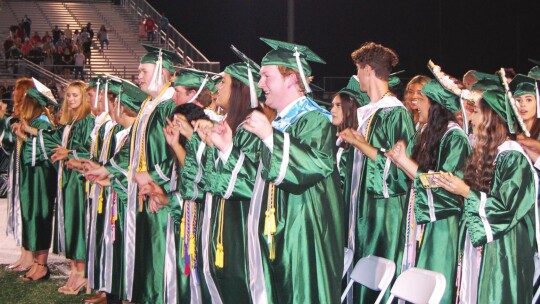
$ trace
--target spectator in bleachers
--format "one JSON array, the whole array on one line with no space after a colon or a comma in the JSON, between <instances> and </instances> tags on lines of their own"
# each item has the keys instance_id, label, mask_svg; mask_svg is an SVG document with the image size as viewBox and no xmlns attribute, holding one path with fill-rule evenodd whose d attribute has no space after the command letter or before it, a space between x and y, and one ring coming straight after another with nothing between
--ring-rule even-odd
<instances>
[{"instance_id":1,"label":"spectator in bleachers","mask_svg":"<svg viewBox=\"0 0 540 304\"><path fill-rule=\"evenodd\" d=\"M27 55L27 59L32 62L38 65L40 65L43 61L44 60L43 51L42 49L37 43L31 42L31 48Z\"/></svg>"},{"instance_id":2,"label":"spectator in bleachers","mask_svg":"<svg viewBox=\"0 0 540 304\"><path fill-rule=\"evenodd\" d=\"M75 44L80 48L81 45L80 40L80 33L78 29L77 29L73 32L73 36L72 39Z\"/></svg>"},{"instance_id":3,"label":"spectator in bleachers","mask_svg":"<svg viewBox=\"0 0 540 304\"><path fill-rule=\"evenodd\" d=\"M61 47L54 47L52 54L53 64L53 72L56 74L60 74L62 71L61 67L62 65L62 55L63 51Z\"/></svg>"},{"instance_id":4,"label":"spectator in bleachers","mask_svg":"<svg viewBox=\"0 0 540 304\"><path fill-rule=\"evenodd\" d=\"M80 49L79 51L78 49L73 57L74 63L74 78L83 80L84 82L84 70L85 56L81 53ZM79 77L80 74L80 78Z\"/></svg>"},{"instance_id":5,"label":"spectator in bleachers","mask_svg":"<svg viewBox=\"0 0 540 304\"><path fill-rule=\"evenodd\" d=\"M21 47L21 50L24 57L28 56L29 53L32 48L32 45L29 38L27 37L26 37L24 42Z\"/></svg>"},{"instance_id":6,"label":"spectator in bleachers","mask_svg":"<svg viewBox=\"0 0 540 304\"><path fill-rule=\"evenodd\" d=\"M22 58L23 55L21 49L21 40L20 38L16 38L14 43L12 47L9 50L9 59L13 60L11 64L13 73L16 74L18 73L18 64L17 60Z\"/></svg>"},{"instance_id":7,"label":"spectator in bleachers","mask_svg":"<svg viewBox=\"0 0 540 304\"><path fill-rule=\"evenodd\" d=\"M44 45L49 42L52 42L52 38L47 30L43 36L42 35L42 39L41 41Z\"/></svg>"},{"instance_id":8,"label":"spectator in bleachers","mask_svg":"<svg viewBox=\"0 0 540 304\"><path fill-rule=\"evenodd\" d=\"M83 40L82 46L83 54L85 57L86 64L91 64L91 40L92 39L88 38L84 41Z\"/></svg>"},{"instance_id":9,"label":"spectator in bleachers","mask_svg":"<svg viewBox=\"0 0 540 304\"><path fill-rule=\"evenodd\" d=\"M22 23L20 23L17 28L16 30L15 37L16 38L20 38L22 42L23 41L24 41L25 36L24 31L24 29Z\"/></svg>"},{"instance_id":10,"label":"spectator in bleachers","mask_svg":"<svg viewBox=\"0 0 540 304\"><path fill-rule=\"evenodd\" d=\"M62 62L63 70L62 70L64 78L69 79L69 76L71 72L73 63L73 55L70 50L69 48L65 48L62 54L61 58Z\"/></svg>"},{"instance_id":11,"label":"spectator in bleachers","mask_svg":"<svg viewBox=\"0 0 540 304\"><path fill-rule=\"evenodd\" d=\"M70 29L70 25L68 24L66 24L66 29L64 31L64 35L66 39L72 39L72 30Z\"/></svg>"},{"instance_id":12,"label":"spectator in bleachers","mask_svg":"<svg viewBox=\"0 0 540 304\"><path fill-rule=\"evenodd\" d=\"M166 42L169 34L169 19L166 17L164 12L163 11L160 21L160 27L159 25L160 30L164 32L165 34L165 40Z\"/></svg>"},{"instance_id":13,"label":"spectator in bleachers","mask_svg":"<svg viewBox=\"0 0 540 304\"><path fill-rule=\"evenodd\" d=\"M100 43L100 52L103 53L104 44L106 44L108 50L109 43L108 34L105 25L102 25L98 33L97 37Z\"/></svg>"},{"instance_id":14,"label":"spectator in bleachers","mask_svg":"<svg viewBox=\"0 0 540 304\"><path fill-rule=\"evenodd\" d=\"M61 37L63 33L58 27L56 24L55 27L52 31L53 44L54 42L55 46L56 44Z\"/></svg>"},{"instance_id":15,"label":"spectator in bleachers","mask_svg":"<svg viewBox=\"0 0 540 304\"><path fill-rule=\"evenodd\" d=\"M55 50L54 46L51 40L43 45L43 55L44 57L43 64L46 69L52 72L53 70L53 66L54 62L53 58L53 54Z\"/></svg>"},{"instance_id":16,"label":"spectator in bleachers","mask_svg":"<svg viewBox=\"0 0 540 304\"><path fill-rule=\"evenodd\" d=\"M154 32L156 29L156 24L154 19L150 16L148 16L145 22L145 28L147 35L147 41L152 42L154 42Z\"/></svg>"},{"instance_id":17,"label":"spectator in bleachers","mask_svg":"<svg viewBox=\"0 0 540 304\"><path fill-rule=\"evenodd\" d=\"M91 29L91 24L92 23L88 22L86 28L91 40L93 40L94 36L94 32L92 28Z\"/></svg>"},{"instance_id":18,"label":"spectator in bleachers","mask_svg":"<svg viewBox=\"0 0 540 304\"><path fill-rule=\"evenodd\" d=\"M144 17L140 20L139 25L139 39L143 39L143 38L147 37L145 25L146 19L146 17Z\"/></svg>"},{"instance_id":19,"label":"spectator in bleachers","mask_svg":"<svg viewBox=\"0 0 540 304\"><path fill-rule=\"evenodd\" d=\"M36 31L33 36L32 36L30 40L32 40L30 41L34 43L38 44L36 43L41 43L41 38L38 32Z\"/></svg>"},{"instance_id":20,"label":"spectator in bleachers","mask_svg":"<svg viewBox=\"0 0 540 304\"><path fill-rule=\"evenodd\" d=\"M9 55L10 48L14 45L14 41L11 35L8 35L8 36L4 42L4 46L3 44L4 50L4 57L5 59L9 59L10 56ZM6 60L5 66L7 69L7 62Z\"/></svg>"},{"instance_id":21,"label":"spectator in bleachers","mask_svg":"<svg viewBox=\"0 0 540 304\"><path fill-rule=\"evenodd\" d=\"M22 18L22 23L24 31L25 37L27 37L29 38L31 34L31 24L32 22L30 18L25 14L23 20Z\"/></svg>"}]
</instances>

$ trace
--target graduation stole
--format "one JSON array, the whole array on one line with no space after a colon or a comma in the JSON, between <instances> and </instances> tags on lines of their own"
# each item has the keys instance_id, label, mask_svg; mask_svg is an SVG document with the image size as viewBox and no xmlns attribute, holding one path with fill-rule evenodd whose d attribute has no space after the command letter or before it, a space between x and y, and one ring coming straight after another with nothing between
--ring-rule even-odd
<instances>
[{"instance_id":1,"label":"graduation stole","mask_svg":"<svg viewBox=\"0 0 540 304\"><path fill-rule=\"evenodd\" d=\"M112 128L107 135L106 139L104 140L100 157L100 160L104 160L108 158L109 152L110 144L113 135ZM104 198L103 197L104 191L104 187L100 187L100 192L98 196L98 214L101 214L103 211L103 202Z\"/></svg>"},{"instance_id":2,"label":"graduation stole","mask_svg":"<svg viewBox=\"0 0 540 304\"><path fill-rule=\"evenodd\" d=\"M97 158L98 157L97 153L98 147L98 132L101 127L106 121L110 120L110 119L109 115L105 112L95 118L99 118L93 129L90 135L92 139L91 144L90 155Z\"/></svg>"},{"instance_id":3,"label":"graduation stole","mask_svg":"<svg viewBox=\"0 0 540 304\"><path fill-rule=\"evenodd\" d=\"M193 201L184 200L184 212L181 220L180 231L180 235L183 240L181 247L181 257L184 262L184 274L188 277L192 269L196 270L193 272L197 281L197 277L196 240L197 214L197 203Z\"/></svg>"}]
</instances>

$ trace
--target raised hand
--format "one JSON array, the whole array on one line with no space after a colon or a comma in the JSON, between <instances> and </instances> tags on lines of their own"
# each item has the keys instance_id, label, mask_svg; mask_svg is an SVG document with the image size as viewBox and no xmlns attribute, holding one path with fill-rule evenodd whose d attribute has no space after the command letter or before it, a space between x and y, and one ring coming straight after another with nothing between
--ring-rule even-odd
<instances>
[{"instance_id":1,"label":"raised hand","mask_svg":"<svg viewBox=\"0 0 540 304\"><path fill-rule=\"evenodd\" d=\"M250 114L242 124L243 128L249 132L254 134L258 137L263 140L272 135L273 133L273 129L271 125L266 116L262 112L255 110Z\"/></svg>"},{"instance_id":2,"label":"raised hand","mask_svg":"<svg viewBox=\"0 0 540 304\"><path fill-rule=\"evenodd\" d=\"M222 121L214 126L210 134L210 139L215 146L222 152L227 151L233 144L232 136L233 137L232 131L230 127L226 121Z\"/></svg>"}]
</instances>

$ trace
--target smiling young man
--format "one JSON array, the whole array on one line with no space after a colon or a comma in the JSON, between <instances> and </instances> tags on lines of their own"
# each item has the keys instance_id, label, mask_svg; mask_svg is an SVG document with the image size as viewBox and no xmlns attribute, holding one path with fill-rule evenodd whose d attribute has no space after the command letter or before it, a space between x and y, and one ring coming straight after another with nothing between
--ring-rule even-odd
<instances>
[{"instance_id":1,"label":"smiling young man","mask_svg":"<svg viewBox=\"0 0 540 304\"><path fill-rule=\"evenodd\" d=\"M398 140L408 142L414 131L412 120L404 105L390 92L388 82L391 70L398 62L398 58L394 51L379 44L368 42L352 53L352 58L358 70L357 74L361 91L366 92L369 97L370 103L358 109L359 130L346 129L339 134L340 138L354 146L354 162L347 164L352 175L347 177L345 185L345 197L349 199L349 222L348 247L354 251L354 263L364 256L373 255L387 258L396 262L401 240L400 233L403 215L406 207L407 176L385 156L385 151L391 149ZM374 303L378 293L364 290L355 293L355 303Z\"/></svg>"},{"instance_id":2,"label":"smiling young man","mask_svg":"<svg viewBox=\"0 0 540 304\"><path fill-rule=\"evenodd\" d=\"M278 111L278 116L271 124L261 112L255 111L247 118L243 128L262 139L264 143L261 152L261 160L250 208L248 235L251 295L254 303L339 303L343 262L342 227L343 211L338 172L335 163L335 130L331 123L331 115L305 94L309 92L308 79L312 70L306 61L325 62L305 46L261 38L274 49L262 59L261 78L258 85L264 91L267 106Z\"/></svg>"}]
</instances>

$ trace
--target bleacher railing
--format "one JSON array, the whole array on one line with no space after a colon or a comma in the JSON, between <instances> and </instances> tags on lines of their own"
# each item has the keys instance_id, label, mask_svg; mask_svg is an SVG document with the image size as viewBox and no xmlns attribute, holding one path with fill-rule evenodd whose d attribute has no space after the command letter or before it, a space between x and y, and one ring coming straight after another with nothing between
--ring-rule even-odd
<instances>
[{"instance_id":1,"label":"bleacher railing","mask_svg":"<svg viewBox=\"0 0 540 304\"><path fill-rule=\"evenodd\" d=\"M21 59L0 59L0 65L7 67L11 77L14 80L21 77L33 77L44 83L53 82L57 83L63 86L68 86L66 85L70 82L64 78L60 75L54 73L46 69L44 66L38 65L32 62L25 58Z\"/></svg>"},{"instance_id":2,"label":"bleacher railing","mask_svg":"<svg viewBox=\"0 0 540 304\"><path fill-rule=\"evenodd\" d=\"M184 59L184 64L190 67L215 72L220 72L220 63L210 61L190 42L175 28L169 24L168 32L159 29L159 22L162 17L149 3L144 0L122 0L121 5L125 7L130 13L138 16L141 21L145 16L149 16L154 19L158 28L158 33L157 37L159 42L167 49L174 50Z\"/></svg>"}]
</instances>

